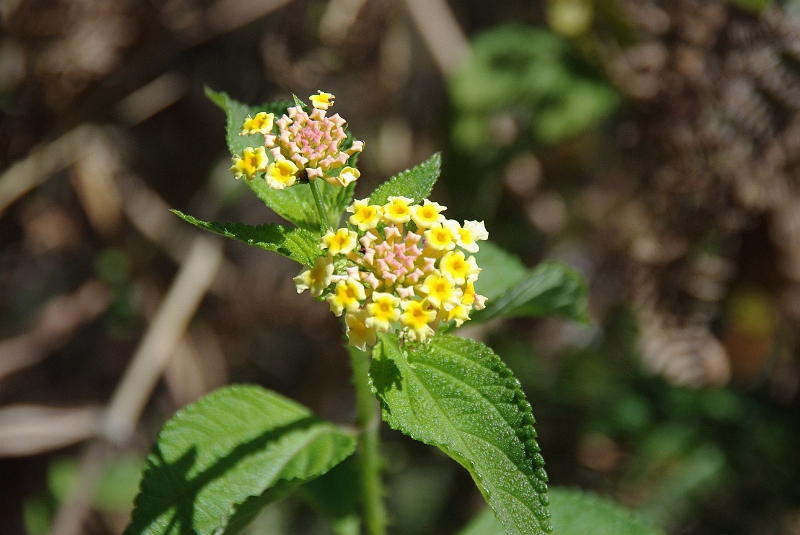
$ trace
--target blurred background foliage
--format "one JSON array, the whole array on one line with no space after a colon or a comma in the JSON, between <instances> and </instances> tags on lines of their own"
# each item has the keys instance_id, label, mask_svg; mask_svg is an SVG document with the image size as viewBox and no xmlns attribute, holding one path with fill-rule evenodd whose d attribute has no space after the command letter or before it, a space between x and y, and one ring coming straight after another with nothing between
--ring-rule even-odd
<instances>
[{"instance_id":1,"label":"blurred background foliage","mask_svg":"<svg viewBox=\"0 0 800 535\"><path fill-rule=\"evenodd\" d=\"M484 219L493 240L532 266L544 259L564 260L585 274L592 294L589 327L554 319L493 322L464 332L493 346L520 378L533 406L547 468L553 484L589 488L627 504L673 533L800 535L800 364L797 338L800 302L800 3L762 0L463 0L150 0L3 0L0 7L0 450L0 533L120 533L125 526L143 457L160 425L178 408L226 382L256 382L298 400L325 418L348 423L355 410L339 325L325 305L295 294L291 262L238 243L224 243L224 258L187 328L175 327L178 337L156 386L136 385L147 404L130 414L136 430L110 446L104 415L149 326L153 323L197 235L168 211L169 207L218 221L275 222L274 216L227 171L223 115L203 94L206 85L250 104L329 90L357 138L366 140L357 195L364 196L381 181L443 149L443 176L433 194L453 218ZM434 450L385 430L385 453L393 534L455 533L481 509L482 499L466 472ZM330 533L302 500L287 500L266 509L250 533Z\"/></svg>"}]
</instances>

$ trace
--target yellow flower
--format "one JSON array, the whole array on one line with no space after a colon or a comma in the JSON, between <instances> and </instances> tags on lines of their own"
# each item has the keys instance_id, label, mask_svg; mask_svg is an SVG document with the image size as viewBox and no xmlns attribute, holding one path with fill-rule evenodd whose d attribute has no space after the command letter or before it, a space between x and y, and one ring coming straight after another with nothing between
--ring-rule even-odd
<instances>
[{"instance_id":1,"label":"yellow flower","mask_svg":"<svg viewBox=\"0 0 800 535\"><path fill-rule=\"evenodd\" d=\"M464 226L458 228L458 245L468 252L473 253L477 253L479 248L476 242L480 240L484 240L488 239L488 233L483 222L473 221L465 221Z\"/></svg>"},{"instance_id":2,"label":"yellow flower","mask_svg":"<svg viewBox=\"0 0 800 535\"><path fill-rule=\"evenodd\" d=\"M337 316L341 315L343 311L354 312L359 309L360 302L366 299L365 291L360 282L352 279L346 279L338 282L330 294L325 298L329 303L331 311Z\"/></svg>"},{"instance_id":3,"label":"yellow flower","mask_svg":"<svg viewBox=\"0 0 800 535\"><path fill-rule=\"evenodd\" d=\"M470 257L466 260L464 253L460 251L452 251L445 254L441 261L439 266L443 273L451 277L454 282L459 285L463 285L470 278L476 277L480 270L474 258Z\"/></svg>"},{"instance_id":4,"label":"yellow flower","mask_svg":"<svg viewBox=\"0 0 800 535\"><path fill-rule=\"evenodd\" d=\"M433 225L433 226L424 232L426 243L429 247L437 251L450 251L456 246L456 232L453 228L446 220L444 225L440 224Z\"/></svg>"},{"instance_id":5,"label":"yellow flower","mask_svg":"<svg viewBox=\"0 0 800 535\"><path fill-rule=\"evenodd\" d=\"M383 206L383 216L385 221L397 224L407 223L411 218L411 203L413 203L413 199L399 196L388 197L389 203Z\"/></svg>"},{"instance_id":6,"label":"yellow flower","mask_svg":"<svg viewBox=\"0 0 800 535\"><path fill-rule=\"evenodd\" d=\"M252 135L258 133L266 135L272 131L274 122L274 113L259 112L252 119L249 114L243 124L240 136L247 135Z\"/></svg>"},{"instance_id":7,"label":"yellow flower","mask_svg":"<svg viewBox=\"0 0 800 535\"><path fill-rule=\"evenodd\" d=\"M309 99L311 100L313 107L317 109L326 110L333 105L334 95L320 91L318 91L318 94L310 96Z\"/></svg>"},{"instance_id":8,"label":"yellow flower","mask_svg":"<svg viewBox=\"0 0 800 535\"><path fill-rule=\"evenodd\" d=\"M360 170L348 166L343 168L339 175L335 177L326 175L324 175L324 179L332 185L341 186L346 186L360 178Z\"/></svg>"},{"instance_id":9,"label":"yellow flower","mask_svg":"<svg viewBox=\"0 0 800 535\"><path fill-rule=\"evenodd\" d=\"M462 304L467 306L472 307L476 310L480 310L485 308L486 297L475 293L473 282L466 283L461 301Z\"/></svg>"},{"instance_id":10,"label":"yellow flower","mask_svg":"<svg viewBox=\"0 0 800 535\"><path fill-rule=\"evenodd\" d=\"M436 271L425 279L419 291L427 295L428 302L436 308L441 309L450 307L444 305L453 305L457 304L456 291L453 280Z\"/></svg>"},{"instance_id":11,"label":"yellow flower","mask_svg":"<svg viewBox=\"0 0 800 535\"><path fill-rule=\"evenodd\" d=\"M265 177L267 185L271 188L276 189L282 189L291 186L295 183L297 176L298 168L291 160L281 159L272 163L267 167L267 171Z\"/></svg>"},{"instance_id":12,"label":"yellow flower","mask_svg":"<svg viewBox=\"0 0 800 535\"><path fill-rule=\"evenodd\" d=\"M398 321L400 314L398 307L400 304L400 299L388 293L375 292L372 296L372 303L367 306L367 311L369 316L366 320L366 325L373 328L379 332L388 332L392 329L390 323Z\"/></svg>"},{"instance_id":13,"label":"yellow flower","mask_svg":"<svg viewBox=\"0 0 800 535\"><path fill-rule=\"evenodd\" d=\"M362 351L366 351L367 346L374 346L376 343L376 330L367 325L368 315L366 311L362 309L345 315L346 333L350 345L354 346Z\"/></svg>"},{"instance_id":14,"label":"yellow flower","mask_svg":"<svg viewBox=\"0 0 800 535\"><path fill-rule=\"evenodd\" d=\"M353 214L348 220L351 225L356 225L359 230L363 232L377 227L381 216L381 207L369 204L369 199L355 200L346 210Z\"/></svg>"},{"instance_id":15,"label":"yellow flower","mask_svg":"<svg viewBox=\"0 0 800 535\"><path fill-rule=\"evenodd\" d=\"M467 307L461 305L457 305L450 310L447 314L447 321L455 320L456 326L459 327L466 321L470 319Z\"/></svg>"},{"instance_id":16,"label":"yellow flower","mask_svg":"<svg viewBox=\"0 0 800 535\"><path fill-rule=\"evenodd\" d=\"M264 147L252 148L248 147L243 150L242 155L234 155L232 160L233 164L230 169L238 179L244 176L246 180L251 180L257 176L258 172L262 172L266 170L268 162L268 158L265 151Z\"/></svg>"},{"instance_id":17,"label":"yellow flower","mask_svg":"<svg viewBox=\"0 0 800 535\"><path fill-rule=\"evenodd\" d=\"M411 217L416 224L418 228L429 228L436 223L440 223L445 219L441 212L447 209L443 206L425 199L423 205L416 205L412 207L412 212Z\"/></svg>"},{"instance_id":18,"label":"yellow flower","mask_svg":"<svg viewBox=\"0 0 800 535\"><path fill-rule=\"evenodd\" d=\"M335 233L330 229L321 239L320 249L327 249L329 256L342 255L347 255L356 248L358 236L357 233L346 228L340 228Z\"/></svg>"},{"instance_id":19,"label":"yellow flower","mask_svg":"<svg viewBox=\"0 0 800 535\"><path fill-rule=\"evenodd\" d=\"M411 340L423 341L433 335L435 331L427 324L435 320L436 312L428 308L428 303L425 301L405 301L400 304L404 310L400 318L400 324L407 328L407 337Z\"/></svg>"},{"instance_id":20,"label":"yellow flower","mask_svg":"<svg viewBox=\"0 0 800 535\"><path fill-rule=\"evenodd\" d=\"M312 297L319 297L326 287L330 284L332 275L334 270L332 259L328 257L316 257L313 267L304 269L300 274L293 279L296 285L297 293L301 293L308 288Z\"/></svg>"}]
</instances>

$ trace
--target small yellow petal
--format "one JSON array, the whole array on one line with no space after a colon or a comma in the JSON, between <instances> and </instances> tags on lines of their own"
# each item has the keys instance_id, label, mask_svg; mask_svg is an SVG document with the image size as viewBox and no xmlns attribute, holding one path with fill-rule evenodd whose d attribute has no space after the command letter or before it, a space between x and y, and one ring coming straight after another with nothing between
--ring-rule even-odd
<instances>
[{"instance_id":1,"label":"small yellow petal","mask_svg":"<svg viewBox=\"0 0 800 535\"><path fill-rule=\"evenodd\" d=\"M318 93L309 97L312 103L313 107L317 109L326 110L333 105L334 95L320 91Z\"/></svg>"}]
</instances>

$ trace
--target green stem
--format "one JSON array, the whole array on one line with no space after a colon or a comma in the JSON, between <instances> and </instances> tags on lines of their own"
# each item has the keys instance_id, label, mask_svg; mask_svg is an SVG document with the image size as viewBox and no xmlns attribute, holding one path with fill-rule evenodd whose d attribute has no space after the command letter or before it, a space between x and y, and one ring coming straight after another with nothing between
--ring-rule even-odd
<instances>
[{"instance_id":1,"label":"green stem","mask_svg":"<svg viewBox=\"0 0 800 535\"><path fill-rule=\"evenodd\" d=\"M359 473L361 500L367 535L386 535L386 514L384 502L384 492L382 478L382 463L379 450L380 444L380 409L377 401L370 388L368 373L370 362L370 354L350 347L350 352L357 398L357 423L359 430Z\"/></svg>"},{"instance_id":2,"label":"green stem","mask_svg":"<svg viewBox=\"0 0 800 535\"><path fill-rule=\"evenodd\" d=\"M309 183L315 203L320 220L321 229L323 233L331 229L326 213L322 204L321 197L318 186L316 180L309 180Z\"/></svg>"}]
</instances>

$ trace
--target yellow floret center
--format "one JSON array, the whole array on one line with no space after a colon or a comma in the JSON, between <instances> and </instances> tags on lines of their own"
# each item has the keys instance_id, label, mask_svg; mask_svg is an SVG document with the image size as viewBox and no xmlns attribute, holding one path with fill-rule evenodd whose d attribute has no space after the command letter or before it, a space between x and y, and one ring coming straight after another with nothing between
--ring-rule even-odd
<instances>
[{"instance_id":1,"label":"yellow floret center","mask_svg":"<svg viewBox=\"0 0 800 535\"><path fill-rule=\"evenodd\" d=\"M424 290L427 294L429 302L437 308L441 308L442 304L451 300L453 296L454 290L453 282L448 279L448 278L434 274L428 277L424 283Z\"/></svg>"},{"instance_id":2,"label":"yellow floret center","mask_svg":"<svg viewBox=\"0 0 800 535\"><path fill-rule=\"evenodd\" d=\"M318 91L318 94L310 96L309 98L312 102L312 106L317 109L326 110L333 104L334 95L320 91Z\"/></svg>"},{"instance_id":3,"label":"yellow floret center","mask_svg":"<svg viewBox=\"0 0 800 535\"><path fill-rule=\"evenodd\" d=\"M401 318L401 322L406 326L416 331L423 330L431 319L431 312L424 306L422 301L415 301L408 303L407 307Z\"/></svg>"},{"instance_id":4,"label":"yellow floret center","mask_svg":"<svg viewBox=\"0 0 800 535\"><path fill-rule=\"evenodd\" d=\"M450 229L443 226L435 227L426 232L430 246L438 250L450 249L453 244L454 235Z\"/></svg>"},{"instance_id":5,"label":"yellow floret center","mask_svg":"<svg viewBox=\"0 0 800 535\"><path fill-rule=\"evenodd\" d=\"M357 234L345 228L341 228L334 233L330 231L323 237L323 242L328 251L329 255L334 256L338 254L346 254L355 249Z\"/></svg>"},{"instance_id":6,"label":"yellow floret center","mask_svg":"<svg viewBox=\"0 0 800 535\"><path fill-rule=\"evenodd\" d=\"M385 208L386 217L391 221L397 223L404 223L410 220L411 210L408 202L402 199L393 199Z\"/></svg>"},{"instance_id":7,"label":"yellow floret center","mask_svg":"<svg viewBox=\"0 0 800 535\"><path fill-rule=\"evenodd\" d=\"M273 130L274 114L268 114L265 112L259 112L252 118L248 115L243 124L242 131L243 134L249 134L260 133L265 134Z\"/></svg>"},{"instance_id":8,"label":"yellow floret center","mask_svg":"<svg viewBox=\"0 0 800 535\"><path fill-rule=\"evenodd\" d=\"M441 269L448 274L457 282L461 281L463 283L471 269L470 264L466 261L463 253L459 252L450 252L442 260L441 265Z\"/></svg>"},{"instance_id":9,"label":"yellow floret center","mask_svg":"<svg viewBox=\"0 0 800 535\"><path fill-rule=\"evenodd\" d=\"M288 160L281 160L271 164L268 168L268 174L273 181L287 186L292 185L296 179L295 175L298 170L297 166L292 162Z\"/></svg>"}]
</instances>

